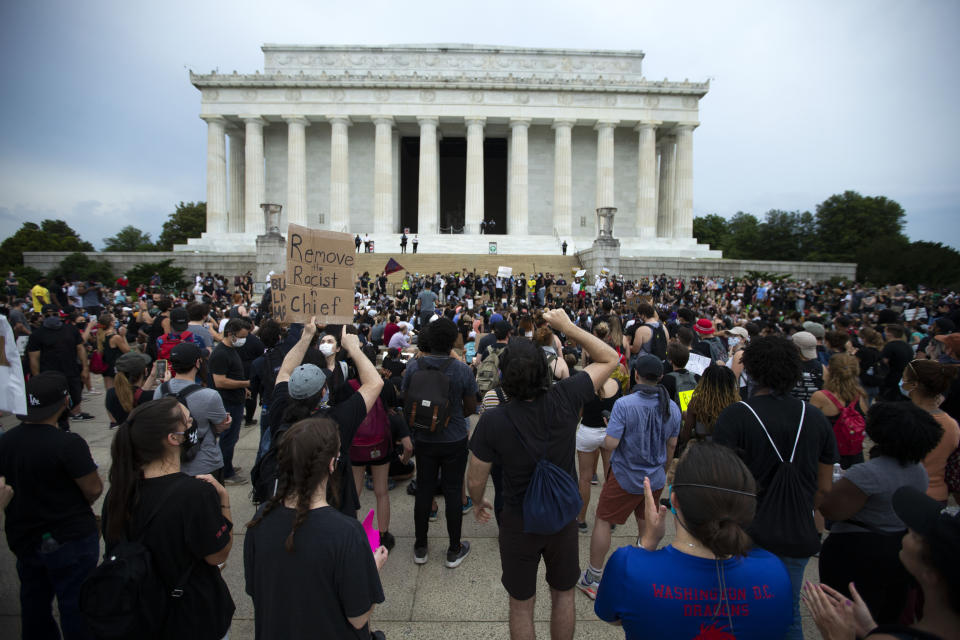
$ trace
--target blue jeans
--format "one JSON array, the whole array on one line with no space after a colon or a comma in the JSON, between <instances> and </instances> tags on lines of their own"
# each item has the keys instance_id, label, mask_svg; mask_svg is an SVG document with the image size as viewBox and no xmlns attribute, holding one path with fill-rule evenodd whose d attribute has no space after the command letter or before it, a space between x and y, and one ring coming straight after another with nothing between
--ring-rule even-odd
<instances>
[{"instance_id":1,"label":"blue jeans","mask_svg":"<svg viewBox=\"0 0 960 640\"><path fill-rule=\"evenodd\" d=\"M792 595L793 621L786 634L783 640L803 640L803 634L799 603L799 598L804 576L805 568L810 558L794 558L782 556L778 556L785 566L788 572L791 581Z\"/></svg>"},{"instance_id":2,"label":"blue jeans","mask_svg":"<svg viewBox=\"0 0 960 640\"><path fill-rule=\"evenodd\" d=\"M270 419L267 404L261 405L260 428L260 439L258 451L256 458L257 463L266 453L269 449L271 442Z\"/></svg>"},{"instance_id":3,"label":"blue jeans","mask_svg":"<svg viewBox=\"0 0 960 640\"><path fill-rule=\"evenodd\" d=\"M238 441L244 418L245 404L241 403L236 405L225 405L225 409L231 417L232 421L230 427L220 435L219 444L223 456L224 466L224 479L229 478L235 475L233 468L233 459L234 449Z\"/></svg>"},{"instance_id":4,"label":"blue jeans","mask_svg":"<svg viewBox=\"0 0 960 640\"><path fill-rule=\"evenodd\" d=\"M79 610L78 598L81 585L96 566L99 553L99 535L95 533L83 538L65 541L54 551L45 553L38 550L17 556L17 570L21 584L20 595L23 640L45 640L61 638L61 629L65 640L93 638ZM53 616L51 604L56 595L60 619L60 629Z\"/></svg>"}]
</instances>

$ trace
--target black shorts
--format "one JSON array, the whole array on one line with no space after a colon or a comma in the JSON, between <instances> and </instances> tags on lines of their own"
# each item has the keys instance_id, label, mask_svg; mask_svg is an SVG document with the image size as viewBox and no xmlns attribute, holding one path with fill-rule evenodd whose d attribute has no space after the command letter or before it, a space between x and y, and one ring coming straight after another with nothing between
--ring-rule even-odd
<instances>
[{"instance_id":1,"label":"black shorts","mask_svg":"<svg viewBox=\"0 0 960 640\"><path fill-rule=\"evenodd\" d=\"M560 532L550 535L523 534L522 511L515 507L506 507L502 513L499 532L499 543L502 572L501 582L510 596L518 600L527 600L535 595L538 569L542 556L546 567L546 581L551 588L558 591L566 591L574 587L580 575L578 533L575 519Z\"/></svg>"},{"instance_id":2,"label":"black shorts","mask_svg":"<svg viewBox=\"0 0 960 640\"><path fill-rule=\"evenodd\" d=\"M77 407L81 404L83 387L83 382L80 376L67 378L69 395L72 402L72 407Z\"/></svg>"},{"instance_id":3,"label":"black shorts","mask_svg":"<svg viewBox=\"0 0 960 640\"><path fill-rule=\"evenodd\" d=\"M376 460L374 460L361 462L355 461L351 459L352 466L360 467L364 467L368 465L373 466L378 466L390 463L392 458L391 454L384 457Z\"/></svg>"}]
</instances>

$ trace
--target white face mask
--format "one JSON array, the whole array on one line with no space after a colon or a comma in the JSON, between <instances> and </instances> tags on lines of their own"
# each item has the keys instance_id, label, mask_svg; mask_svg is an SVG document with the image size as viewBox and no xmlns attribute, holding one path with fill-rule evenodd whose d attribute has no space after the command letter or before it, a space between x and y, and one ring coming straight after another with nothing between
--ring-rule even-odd
<instances>
[{"instance_id":1,"label":"white face mask","mask_svg":"<svg viewBox=\"0 0 960 640\"><path fill-rule=\"evenodd\" d=\"M242 337L244 338L234 338L233 341L233 346L238 348L244 346L244 345L246 341L246 337Z\"/></svg>"},{"instance_id":2,"label":"white face mask","mask_svg":"<svg viewBox=\"0 0 960 640\"><path fill-rule=\"evenodd\" d=\"M530 332L525 332L525 337L532 338L534 334L531 330Z\"/></svg>"},{"instance_id":3,"label":"white face mask","mask_svg":"<svg viewBox=\"0 0 960 640\"><path fill-rule=\"evenodd\" d=\"M327 343L321 343L318 348L321 353L324 357L328 357L334 353L335 348L333 344Z\"/></svg>"}]
</instances>

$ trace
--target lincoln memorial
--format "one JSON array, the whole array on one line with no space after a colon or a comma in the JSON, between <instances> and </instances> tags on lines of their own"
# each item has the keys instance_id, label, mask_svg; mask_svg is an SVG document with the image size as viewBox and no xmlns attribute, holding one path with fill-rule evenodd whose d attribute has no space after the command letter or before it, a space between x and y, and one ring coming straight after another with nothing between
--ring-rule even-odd
<instances>
[{"instance_id":1,"label":"lincoln memorial","mask_svg":"<svg viewBox=\"0 0 960 640\"><path fill-rule=\"evenodd\" d=\"M721 257L693 239L693 137L699 122L699 100L707 94L708 83L649 80L642 74L643 52L513 48L464 45L332 46L263 45L264 71L194 74L189 77L201 94L201 117L207 124L207 231L177 251L254 252L257 236L266 233L263 202L282 205L279 229L290 223L369 236L379 252L397 250L401 231L419 235L421 252L486 253L487 240L497 241L501 254L556 254L564 241L572 252L587 249L597 236L597 209L616 207L614 233L625 256Z\"/></svg>"}]
</instances>

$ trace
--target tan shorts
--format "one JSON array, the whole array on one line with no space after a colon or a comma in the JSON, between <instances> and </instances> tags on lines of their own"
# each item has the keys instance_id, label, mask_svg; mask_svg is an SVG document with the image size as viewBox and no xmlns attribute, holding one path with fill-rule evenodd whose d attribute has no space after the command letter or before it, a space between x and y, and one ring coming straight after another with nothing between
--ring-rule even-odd
<instances>
[{"instance_id":1,"label":"tan shorts","mask_svg":"<svg viewBox=\"0 0 960 640\"><path fill-rule=\"evenodd\" d=\"M596 518L601 519L610 523L620 525L625 524L631 513L635 514L638 520L644 520L644 508L645 498L643 494L632 494L624 490L617 481L612 468L605 479L600 496L596 513ZM654 500L658 503L663 487L653 491Z\"/></svg>"}]
</instances>

